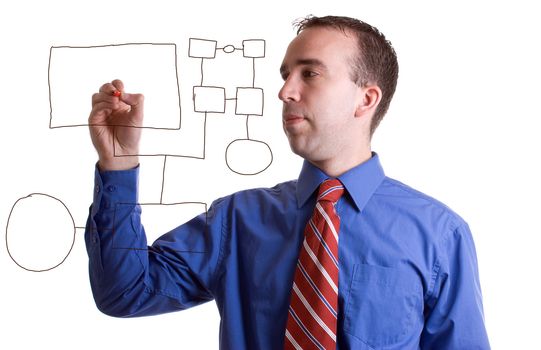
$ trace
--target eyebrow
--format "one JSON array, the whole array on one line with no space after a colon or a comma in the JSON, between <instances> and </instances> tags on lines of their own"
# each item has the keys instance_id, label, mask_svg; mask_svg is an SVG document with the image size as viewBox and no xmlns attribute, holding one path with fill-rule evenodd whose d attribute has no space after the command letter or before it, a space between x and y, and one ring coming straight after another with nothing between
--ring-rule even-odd
<instances>
[{"instance_id":1,"label":"eyebrow","mask_svg":"<svg viewBox=\"0 0 541 350\"><path fill-rule=\"evenodd\" d=\"M308 58L304 59L299 59L295 62L294 66L304 66L308 65L317 66L324 69L327 69L327 67L321 60L313 58ZM280 68L280 73L283 74L286 70L287 72L286 65L282 64Z\"/></svg>"}]
</instances>

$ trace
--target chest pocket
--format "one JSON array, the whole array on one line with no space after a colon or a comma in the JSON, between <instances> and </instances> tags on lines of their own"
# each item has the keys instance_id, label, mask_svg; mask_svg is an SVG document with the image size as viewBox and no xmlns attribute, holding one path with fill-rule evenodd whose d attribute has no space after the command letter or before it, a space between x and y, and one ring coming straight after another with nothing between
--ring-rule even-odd
<instances>
[{"instance_id":1,"label":"chest pocket","mask_svg":"<svg viewBox=\"0 0 541 350\"><path fill-rule=\"evenodd\" d=\"M349 334L359 339L364 343L375 349L399 344L411 336L418 336L422 328L423 316L423 293L419 277L411 270L359 264L354 267L354 274L345 310L344 331Z\"/></svg>"}]
</instances>

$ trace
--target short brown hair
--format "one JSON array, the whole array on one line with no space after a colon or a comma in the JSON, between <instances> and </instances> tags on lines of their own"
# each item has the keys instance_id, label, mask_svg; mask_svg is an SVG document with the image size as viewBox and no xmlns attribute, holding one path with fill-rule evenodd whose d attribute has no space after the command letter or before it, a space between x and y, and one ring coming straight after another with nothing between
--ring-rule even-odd
<instances>
[{"instance_id":1,"label":"short brown hair","mask_svg":"<svg viewBox=\"0 0 541 350\"><path fill-rule=\"evenodd\" d=\"M297 35L305 29L313 27L328 27L340 30L345 33L350 32L356 35L359 49L359 54L354 59L352 73L352 79L358 86L365 86L369 84L376 84L382 90L382 98L374 114L370 129L370 135L372 135L389 108L390 103L396 89L399 68L396 53L392 45L378 29L364 22L357 19L343 16L332 16L318 17L310 15L303 19L297 20L294 24L297 29Z\"/></svg>"}]
</instances>

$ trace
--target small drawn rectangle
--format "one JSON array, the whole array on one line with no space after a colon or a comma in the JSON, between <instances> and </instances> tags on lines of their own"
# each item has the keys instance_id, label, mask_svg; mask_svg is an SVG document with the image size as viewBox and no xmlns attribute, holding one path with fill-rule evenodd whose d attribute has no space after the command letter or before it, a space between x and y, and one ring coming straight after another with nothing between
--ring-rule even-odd
<instances>
[{"instance_id":1,"label":"small drawn rectangle","mask_svg":"<svg viewBox=\"0 0 541 350\"><path fill-rule=\"evenodd\" d=\"M49 84L51 113L50 128L81 126L88 126L88 118L91 108L91 96L100 90L100 86L115 79L119 79L123 81L127 93L142 93L145 97L145 117L142 126L150 128L179 129L180 125L180 96L177 73L176 54L176 44L138 44L134 43L84 47L76 47L66 46L52 47L50 51L49 74Z\"/></svg>"},{"instance_id":2,"label":"small drawn rectangle","mask_svg":"<svg viewBox=\"0 0 541 350\"><path fill-rule=\"evenodd\" d=\"M238 87L236 94L236 105L235 114L240 115L254 115L263 116L263 102L264 104L263 95L263 89L259 88L243 87Z\"/></svg>"},{"instance_id":3,"label":"small drawn rectangle","mask_svg":"<svg viewBox=\"0 0 541 350\"><path fill-rule=\"evenodd\" d=\"M249 40L244 40L243 43L243 56L249 58L261 58L265 57L265 40L259 39L251 39Z\"/></svg>"},{"instance_id":4,"label":"small drawn rectangle","mask_svg":"<svg viewBox=\"0 0 541 350\"><path fill-rule=\"evenodd\" d=\"M141 222L144 227L148 245L149 245L164 234L167 233L197 216L201 214L206 215L207 208L206 203L186 202L184 203L162 204L148 204L142 203L138 205L141 207ZM134 204L124 204L120 203L115 206L115 218L117 217L116 213L122 213L126 210L131 210ZM118 241L113 236L113 248L122 249L141 249L141 247L132 247L117 243ZM113 224L113 234L116 234L116 228L118 225L115 221ZM196 232L193 234L202 234L205 232Z\"/></svg>"},{"instance_id":5,"label":"small drawn rectangle","mask_svg":"<svg viewBox=\"0 0 541 350\"><path fill-rule=\"evenodd\" d=\"M195 112L204 112L225 113L225 88L218 87L200 86L194 86L193 91L194 108Z\"/></svg>"},{"instance_id":6,"label":"small drawn rectangle","mask_svg":"<svg viewBox=\"0 0 541 350\"><path fill-rule=\"evenodd\" d=\"M189 57L196 58L215 58L217 43L217 41L212 40L198 39L194 38L190 38L189 43Z\"/></svg>"}]
</instances>

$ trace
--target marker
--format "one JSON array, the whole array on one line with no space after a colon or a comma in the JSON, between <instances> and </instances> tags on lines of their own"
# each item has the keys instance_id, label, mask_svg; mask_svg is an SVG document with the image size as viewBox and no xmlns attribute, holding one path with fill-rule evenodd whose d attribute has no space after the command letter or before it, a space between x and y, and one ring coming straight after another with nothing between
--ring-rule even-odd
<instances>
[{"instance_id":1,"label":"marker","mask_svg":"<svg viewBox=\"0 0 541 350\"><path fill-rule=\"evenodd\" d=\"M117 90L116 90L112 92L112 95L116 97L120 97L121 96L121 92Z\"/></svg>"}]
</instances>

